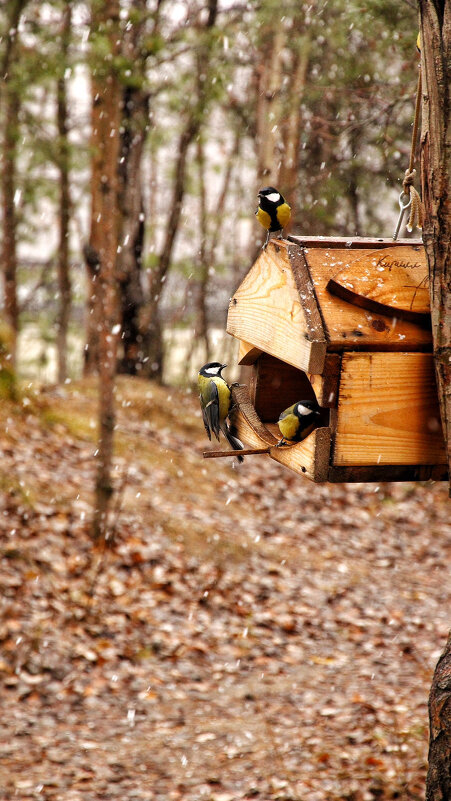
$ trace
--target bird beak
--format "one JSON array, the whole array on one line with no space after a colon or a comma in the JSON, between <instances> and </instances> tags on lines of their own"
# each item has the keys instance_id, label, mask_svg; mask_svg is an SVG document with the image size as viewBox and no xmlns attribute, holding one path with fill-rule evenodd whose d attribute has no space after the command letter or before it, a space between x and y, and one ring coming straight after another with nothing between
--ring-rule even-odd
<instances>
[{"instance_id":1,"label":"bird beak","mask_svg":"<svg viewBox=\"0 0 451 801\"><path fill-rule=\"evenodd\" d=\"M227 364L223 364L221 368L222 369L226 368L227 366Z\"/></svg>"}]
</instances>

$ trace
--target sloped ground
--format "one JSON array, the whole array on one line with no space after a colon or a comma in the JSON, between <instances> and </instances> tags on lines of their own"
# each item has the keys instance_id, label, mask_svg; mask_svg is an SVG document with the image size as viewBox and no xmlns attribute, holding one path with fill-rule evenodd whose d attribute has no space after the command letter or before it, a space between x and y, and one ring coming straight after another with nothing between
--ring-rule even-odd
<instances>
[{"instance_id":1,"label":"sloped ground","mask_svg":"<svg viewBox=\"0 0 451 801\"><path fill-rule=\"evenodd\" d=\"M229 460L201 460L205 439L195 398L132 379L119 381L116 471L121 507L114 512L114 538L108 550L93 547L88 532L94 465L96 400L90 383L25 398L20 407L2 404L0 445L2 449L0 520L1 544L0 693L2 721L0 784L2 799L161 801L238 801L242 799L322 801L423 798L427 747L427 699L433 667L445 641L450 621L450 505L445 484L315 486L264 457L250 457L236 470Z\"/></svg>"}]
</instances>

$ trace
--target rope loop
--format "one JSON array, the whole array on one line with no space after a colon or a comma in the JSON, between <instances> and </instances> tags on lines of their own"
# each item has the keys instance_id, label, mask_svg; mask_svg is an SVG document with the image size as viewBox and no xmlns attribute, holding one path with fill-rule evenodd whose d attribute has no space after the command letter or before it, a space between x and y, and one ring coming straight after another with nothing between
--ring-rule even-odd
<instances>
[{"instance_id":1,"label":"rope loop","mask_svg":"<svg viewBox=\"0 0 451 801\"><path fill-rule=\"evenodd\" d=\"M406 227L409 234L415 227L422 228L424 219L424 208L419 194L414 185L416 171L414 167L415 159L415 152L418 133L421 102L421 72L419 70L412 135L409 165L405 172L402 184L403 190L400 196L400 215L396 229L395 234L393 238L396 240L401 226L403 214L410 207L410 216ZM404 197L408 202L404 204Z\"/></svg>"},{"instance_id":2,"label":"rope loop","mask_svg":"<svg viewBox=\"0 0 451 801\"><path fill-rule=\"evenodd\" d=\"M405 194L409 194L411 186L413 186L416 173L416 169L415 168L411 169L406 169L405 174L403 181L403 190Z\"/></svg>"}]
</instances>

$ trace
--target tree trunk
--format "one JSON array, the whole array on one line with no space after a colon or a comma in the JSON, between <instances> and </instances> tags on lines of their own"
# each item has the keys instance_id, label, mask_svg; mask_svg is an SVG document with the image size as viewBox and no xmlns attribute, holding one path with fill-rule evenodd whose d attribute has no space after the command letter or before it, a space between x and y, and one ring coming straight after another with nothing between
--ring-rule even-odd
<instances>
[{"instance_id":1,"label":"tree trunk","mask_svg":"<svg viewBox=\"0 0 451 801\"><path fill-rule=\"evenodd\" d=\"M18 29L21 14L28 0L11 0L7 13L5 49L0 69L0 79L2 83L3 127L1 183L2 199L2 248L1 252L4 280L4 295L5 317L11 328L10 354L12 367L15 367L16 357L17 337L19 325L19 311L17 297L17 220L15 206L17 142L19 122L18 118L20 105L18 92L11 70L17 57Z\"/></svg>"},{"instance_id":2,"label":"tree trunk","mask_svg":"<svg viewBox=\"0 0 451 801\"><path fill-rule=\"evenodd\" d=\"M425 216L423 235L429 270L434 357L441 416L448 456L448 463L451 467L451 256L450 248L451 230L450 180L451 170L451 118L450 95L451 69L451 6L444 0L419 0L421 27L421 68L423 96L421 148L422 162L422 187ZM429 766L426 789L426 801L451 801L451 635L434 673L429 700L430 738L429 751Z\"/></svg>"},{"instance_id":3,"label":"tree trunk","mask_svg":"<svg viewBox=\"0 0 451 801\"><path fill-rule=\"evenodd\" d=\"M450 801L451 797L451 634L445 649L435 669L429 700L430 741L429 750L429 768L427 778L426 801Z\"/></svg>"},{"instance_id":4,"label":"tree trunk","mask_svg":"<svg viewBox=\"0 0 451 801\"><path fill-rule=\"evenodd\" d=\"M282 122L281 100L282 82L282 65L281 52L286 42L286 31L281 27L271 27L264 32L260 50L260 58L257 67L256 79L257 83L256 138L257 156L257 191L263 186L276 184L283 158L282 149L282 132L280 127Z\"/></svg>"},{"instance_id":5,"label":"tree trunk","mask_svg":"<svg viewBox=\"0 0 451 801\"><path fill-rule=\"evenodd\" d=\"M69 154L67 92L66 81L64 76L71 31L71 6L69 2L64 10L61 41L62 45L61 57L62 61L62 71L57 83L57 120L59 140L59 188L60 192L59 235L59 245L57 266L59 295L59 308L57 322L57 343L58 383L64 383L67 377L67 338L70 314L71 300L71 286L69 268L69 229L71 209L69 178Z\"/></svg>"},{"instance_id":6,"label":"tree trunk","mask_svg":"<svg viewBox=\"0 0 451 801\"><path fill-rule=\"evenodd\" d=\"M194 287L195 303L195 319L192 343L204 342L205 362L209 362L210 347L208 326L207 309L206 305L210 262L207 251L208 229L207 198L205 180L205 157L202 139L199 137L197 143L197 161L199 184L199 237L200 241L199 250L199 276Z\"/></svg>"},{"instance_id":7,"label":"tree trunk","mask_svg":"<svg viewBox=\"0 0 451 801\"><path fill-rule=\"evenodd\" d=\"M118 256L118 272L120 284L122 323L121 351L118 370L132 375L141 374L148 360L149 334L144 317L145 298L142 283L142 257L145 233L142 182L142 159L149 126L149 111L150 99L147 87L146 69L147 49L144 43L153 37L157 38L161 0L157 4L151 16L152 24L149 29L149 12L146 0L133 0L130 17L133 10L133 23L125 26L122 45L122 55L130 64L130 80L124 91L121 126L121 147L119 173L120 187L119 201L121 218L120 246Z\"/></svg>"},{"instance_id":8,"label":"tree trunk","mask_svg":"<svg viewBox=\"0 0 451 801\"><path fill-rule=\"evenodd\" d=\"M284 155L280 165L278 183L284 195L289 202L294 202L299 178L299 152L302 127L302 104L306 83L306 79L311 45L309 36L306 34L300 37L293 55L292 73L290 77L290 87L287 94L288 103L282 126L284 145Z\"/></svg>"},{"instance_id":9,"label":"tree trunk","mask_svg":"<svg viewBox=\"0 0 451 801\"><path fill-rule=\"evenodd\" d=\"M423 119L422 132L422 186L425 217L423 236L429 268L434 357L441 415L451 477L451 249L451 117L450 92L451 72L451 4L442 0L420 0L422 55Z\"/></svg>"},{"instance_id":10,"label":"tree trunk","mask_svg":"<svg viewBox=\"0 0 451 801\"><path fill-rule=\"evenodd\" d=\"M17 338L19 326L19 313L17 297L17 222L15 206L17 141L18 125L19 100L15 89L5 83L3 103L4 109L4 126L2 172L2 202L3 208L2 225L3 229L2 246L2 257L4 277L4 289L5 317L12 330L11 349L11 361L14 368L16 361Z\"/></svg>"},{"instance_id":11,"label":"tree trunk","mask_svg":"<svg viewBox=\"0 0 451 801\"><path fill-rule=\"evenodd\" d=\"M117 278L118 220L118 168L120 132L121 86L114 68L114 58L117 54L120 41L118 0L106 0L101 6L93 3L92 14L92 29L94 34L101 32L108 39L112 60L98 59L93 71L92 87L93 95L92 136L93 167L92 186L94 211L91 227L91 246L94 252L94 260L98 255L98 269L96 273L96 296L98 305L99 363L99 433L97 455L97 472L95 490L95 504L92 528L94 539L107 534L109 504L113 491L111 476L115 420L114 389L117 361L117 353L120 325Z\"/></svg>"},{"instance_id":12,"label":"tree trunk","mask_svg":"<svg viewBox=\"0 0 451 801\"><path fill-rule=\"evenodd\" d=\"M141 178L143 149L148 128L149 104L148 94L142 89L127 87L124 91L121 142L121 152L119 172L120 184L119 200L121 217L121 231L120 252L118 256L118 273L120 285L122 316L122 353L118 367L119 371L135 375L140 373L147 357L146 332L142 325L144 294L141 282L142 253L144 241L144 225Z\"/></svg>"}]
</instances>

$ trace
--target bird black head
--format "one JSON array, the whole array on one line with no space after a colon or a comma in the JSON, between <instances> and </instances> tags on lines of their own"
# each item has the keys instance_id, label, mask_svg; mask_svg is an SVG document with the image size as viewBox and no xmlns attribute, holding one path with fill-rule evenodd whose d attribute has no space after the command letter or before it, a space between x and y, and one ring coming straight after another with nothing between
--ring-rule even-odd
<instances>
[{"instance_id":1,"label":"bird black head","mask_svg":"<svg viewBox=\"0 0 451 801\"><path fill-rule=\"evenodd\" d=\"M262 208L271 214L271 210L274 209L285 202L285 199L277 189L271 186L261 189L258 193L259 203Z\"/></svg>"},{"instance_id":2,"label":"bird black head","mask_svg":"<svg viewBox=\"0 0 451 801\"><path fill-rule=\"evenodd\" d=\"M276 193L276 194L280 194L277 189L271 186L270 186L259 190L258 194L259 198L261 196L268 196L268 195Z\"/></svg>"},{"instance_id":3,"label":"bird black head","mask_svg":"<svg viewBox=\"0 0 451 801\"><path fill-rule=\"evenodd\" d=\"M300 419L304 418L308 415L320 415L320 409L316 401L317 400L303 400L296 403L294 407L294 412Z\"/></svg>"},{"instance_id":4,"label":"bird black head","mask_svg":"<svg viewBox=\"0 0 451 801\"><path fill-rule=\"evenodd\" d=\"M221 372L228 364L222 364L218 362L211 362L206 364L201 368L199 372L202 376L211 378L215 376L221 376Z\"/></svg>"}]
</instances>

